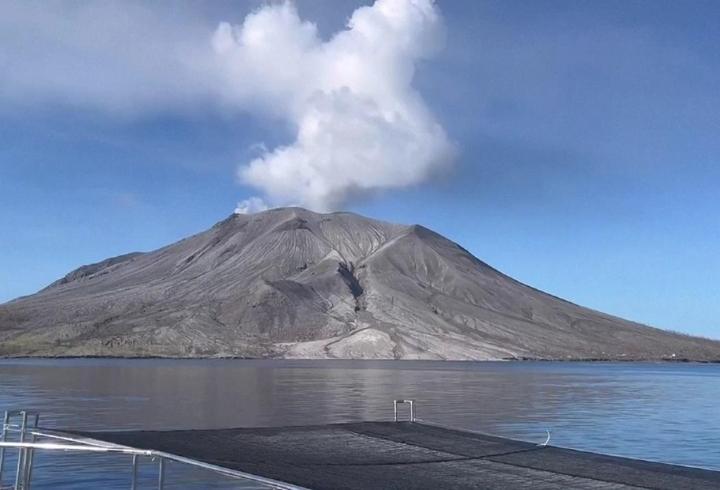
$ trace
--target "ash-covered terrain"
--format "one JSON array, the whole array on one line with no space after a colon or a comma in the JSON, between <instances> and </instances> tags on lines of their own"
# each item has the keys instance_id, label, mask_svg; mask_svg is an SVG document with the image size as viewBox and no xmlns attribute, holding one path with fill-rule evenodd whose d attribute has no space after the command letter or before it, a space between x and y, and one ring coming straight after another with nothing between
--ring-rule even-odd
<instances>
[{"instance_id":1,"label":"ash-covered terrain","mask_svg":"<svg viewBox=\"0 0 720 490\"><path fill-rule=\"evenodd\" d=\"M720 342L680 335L641 325L578 306L520 283L485 264L458 245L424 227L391 224L348 213L318 214L301 208L282 208L249 215L233 215L206 231L152 252L128 254L79 268L36 294L0 305L0 356L118 356L339 358L454 359L482 360L524 358L559 359L665 359L720 360Z\"/></svg>"}]
</instances>

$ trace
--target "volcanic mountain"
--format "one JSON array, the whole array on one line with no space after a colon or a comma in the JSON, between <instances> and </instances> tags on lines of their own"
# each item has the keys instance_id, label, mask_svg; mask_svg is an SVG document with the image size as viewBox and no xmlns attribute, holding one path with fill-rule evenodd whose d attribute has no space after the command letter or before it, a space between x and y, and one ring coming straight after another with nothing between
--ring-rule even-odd
<instances>
[{"instance_id":1,"label":"volcanic mountain","mask_svg":"<svg viewBox=\"0 0 720 490\"><path fill-rule=\"evenodd\" d=\"M282 208L249 215L232 215L206 231L149 253L132 253L83 266L35 294L0 305L0 356L117 356L343 358L438 359L671 359L720 360L720 342L690 337L655 329L578 306L520 283L490 267L453 242L424 227L391 224L348 213L319 214L300 208Z\"/></svg>"}]
</instances>

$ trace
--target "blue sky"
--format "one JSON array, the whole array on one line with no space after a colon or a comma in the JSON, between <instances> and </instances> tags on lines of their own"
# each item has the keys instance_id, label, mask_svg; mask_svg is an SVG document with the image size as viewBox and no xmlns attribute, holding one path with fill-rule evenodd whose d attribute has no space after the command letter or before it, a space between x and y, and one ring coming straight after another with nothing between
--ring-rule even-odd
<instances>
[{"instance_id":1,"label":"blue sky","mask_svg":"<svg viewBox=\"0 0 720 490\"><path fill-rule=\"evenodd\" d=\"M342 208L385 220L423 224L462 244L479 258L519 280L582 305L663 328L720 339L720 198L720 29L720 4L712 1L517 1L438 2L445 28L445 49L418 65L413 84L458 150L453 167L414 186L370 193L345 203ZM24 69L0 84L0 302L36 291L77 266L135 250L151 250L208 227L232 213L236 203L258 193L237 178L238 167L257 157L259 142L271 148L294 140L292 126L270 115L227 108L181 87L181 82L163 75L162 47L209 36L221 21L239 23L257 4L226 2L155 3L151 12L141 12L150 27L119 52L114 45L97 50L91 39L69 38L50 13L30 26L50 37L40 38L6 30L0 36L0 63ZM343 27L357 2L296 2L300 17L315 22L324 40ZM4 4L5 19L22 27L30 13L24 3ZM77 81L83 66L97 67L97 94ZM131 68L117 69L114 61L125 55ZM66 61L51 69L52 60Z\"/></svg>"}]
</instances>

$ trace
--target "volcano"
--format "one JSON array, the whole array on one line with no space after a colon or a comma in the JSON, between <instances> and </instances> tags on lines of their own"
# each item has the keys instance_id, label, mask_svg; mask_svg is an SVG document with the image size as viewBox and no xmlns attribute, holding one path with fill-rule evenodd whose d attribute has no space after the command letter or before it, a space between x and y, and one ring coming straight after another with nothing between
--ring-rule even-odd
<instances>
[{"instance_id":1,"label":"volcano","mask_svg":"<svg viewBox=\"0 0 720 490\"><path fill-rule=\"evenodd\" d=\"M0 305L0 356L232 357L495 360L499 359L720 360L720 342L667 332L582 307L523 284L484 263L457 244L424 227L392 224L349 213L318 214L301 208L280 208L249 215L234 214L203 232L152 252L128 254L79 268L35 294Z\"/></svg>"}]
</instances>

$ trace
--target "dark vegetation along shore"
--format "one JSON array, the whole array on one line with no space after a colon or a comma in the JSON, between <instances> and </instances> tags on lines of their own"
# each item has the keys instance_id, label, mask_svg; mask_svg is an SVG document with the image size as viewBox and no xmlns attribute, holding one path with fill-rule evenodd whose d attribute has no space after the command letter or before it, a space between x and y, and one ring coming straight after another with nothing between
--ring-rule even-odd
<instances>
[{"instance_id":1,"label":"dark vegetation along shore","mask_svg":"<svg viewBox=\"0 0 720 490\"><path fill-rule=\"evenodd\" d=\"M0 356L68 357L313 358L500 360L617 360L720 361L720 342L664 331L584 308L520 283L483 263L457 244L424 227L389 224L349 213L318 214L299 208L282 208L251 215L232 215L206 231L149 253L131 253L79 268L35 294L0 305Z\"/></svg>"}]
</instances>

